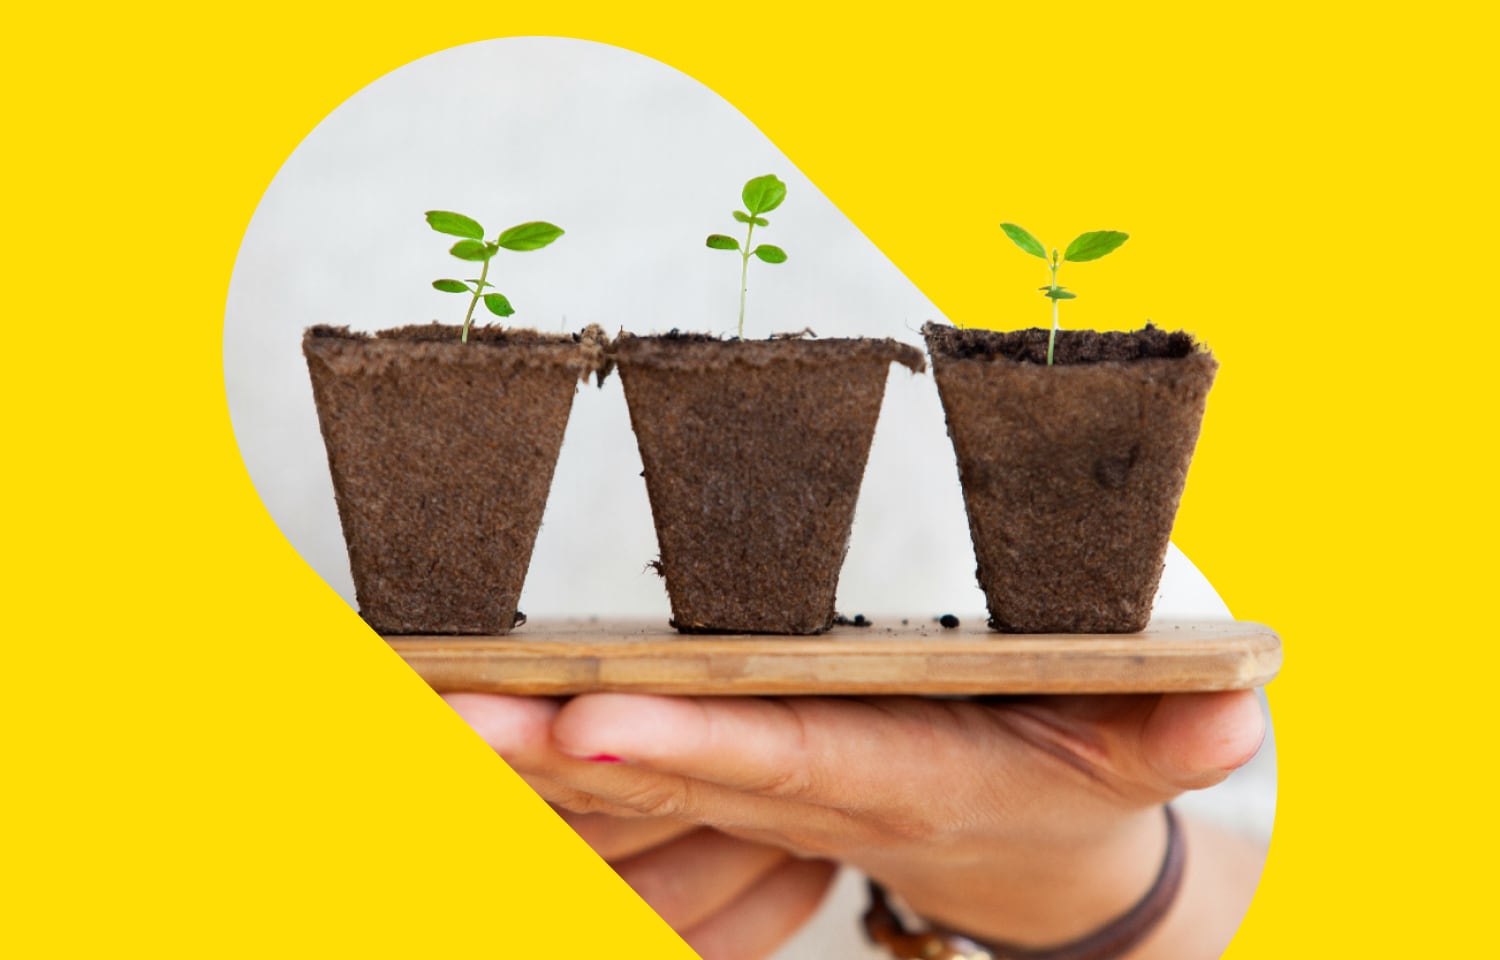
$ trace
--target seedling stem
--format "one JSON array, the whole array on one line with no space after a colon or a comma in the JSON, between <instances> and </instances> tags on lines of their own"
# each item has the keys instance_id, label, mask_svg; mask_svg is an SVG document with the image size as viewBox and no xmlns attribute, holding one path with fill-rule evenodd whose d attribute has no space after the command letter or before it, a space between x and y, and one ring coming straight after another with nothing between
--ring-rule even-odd
<instances>
[{"instance_id":1,"label":"seedling stem","mask_svg":"<svg viewBox=\"0 0 1500 960\"><path fill-rule=\"evenodd\" d=\"M741 284L737 336L743 338L749 260L753 256L767 263L783 263L788 258L781 248L768 244L752 247L751 242L755 226L769 226L769 221L761 215L777 208L785 198L786 186L774 175L770 174L748 180L742 191L742 200L746 209L732 211L733 219L747 225L747 234L743 245L731 237L719 234L710 235L705 243L711 249L734 250L742 256Z\"/></svg>"},{"instance_id":2,"label":"seedling stem","mask_svg":"<svg viewBox=\"0 0 1500 960\"><path fill-rule=\"evenodd\" d=\"M462 238L450 248L450 254L463 261L482 263L480 277L463 280L443 279L433 281L432 286L443 293L472 293L461 331L461 342L467 343L475 309L481 298L492 315L507 318L516 312L504 294L484 291L493 286L487 279L491 259L502 249L524 252L539 249L553 242L565 232L553 224L537 221L520 224L501 232L495 241L485 242L483 227L476 221L464 215L447 211L428 211L425 217L434 231Z\"/></svg>"},{"instance_id":3,"label":"seedling stem","mask_svg":"<svg viewBox=\"0 0 1500 960\"><path fill-rule=\"evenodd\" d=\"M1048 367L1054 364L1054 351L1056 338L1059 331L1059 298L1052 297L1052 326L1048 344L1047 361ZM1057 274L1059 265L1058 252L1055 247L1052 252L1051 273L1051 288L1060 289L1057 282Z\"/></svg>"},{"instance_id":4,"label":"seedling stem","mask_svg":"<svg viewBox=\"0 0 1500 960\"><path fill-rule=\"evenodd\" d=\"M749 252L751 239L755 225L753 221L748 224L746 238L741 252L742 260L741 289L740 294L737 336L743 340L744 319L747 289L748 265L751 256Z\"/></svg>"},{"instance_id":5,"label":"seedling stem","mask_svg":"<svg viewBox=\"0 0 1500 960\"><path fill-rule=\"evenodd\" d=\"M487 284L486 280L490 260L486 259L483 263L480 275L473 290L473 295L465 316L461 333L461 342L467 343L468 334L472 324L472 319L475 308L480 300L482 291Z\"/></svg>"},{"instance_id":6,"label":"seedling stem","mask_svg":"<svg viewBox=\"0 0 1500 960\"><path fill-rule=\"evenodd\" d=\"M1089 231L1075 238L1061 255L1054 247L1049 265L1051 282L1048 286L1039 288L1052 302L1052 327L1048 338L1047 365L1053 366L1056 340L1059 330L1059 300L1075 299L1076 295L1058 285L1058 270L1062 261L1083 262L1099 259L1121 246L1128 238L1128 234L1117 231ZM1047 260L1045 248L1034 236L1014 223L1002 223L1002 229L1017 246L1029 254Z\"/></svg>"}]
</instances>

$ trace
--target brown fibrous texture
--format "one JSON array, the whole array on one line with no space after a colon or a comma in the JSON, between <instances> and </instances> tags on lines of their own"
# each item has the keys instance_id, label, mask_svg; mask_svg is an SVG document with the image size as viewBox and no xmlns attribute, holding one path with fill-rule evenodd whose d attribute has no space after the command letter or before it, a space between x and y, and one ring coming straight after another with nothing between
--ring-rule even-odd
<instances>
[{"instance_id":1,"label":"brown fibrous texture","mask_svg":"<svg viewBox=\"0 0 1500 960\"><path fill-rule=\"evenodd\" d=\"M1048 330L999 332L927 325L924 329L958 464L978 567L994 628L1009 632L1135 632L1147 625L1217 362L1186 333L1170 333L1151 327L1128 333L1062 330L1057 339L1054 366L1045 365Z\"/></svg>"},{"instance_id":2,"label":"brown fibrous texture","mask_svg":"<svg viewBox=\"0 0 1500 960\"><path fill-rule=\"evenodd\" d=\"M919 350L889 339L724 341L700 335L637 337L624 334L616 342L613 356L620 370L642 459L675 626L685 632L810 634L826 630L834 622L837 581L849 540L854 510L891 362L919 371L924 364Z\"/></svg>"},{"instance_id":3,"label":"brown fibrous texture","mask_svg":"<svg viewBox=\"0 0 1500 960\"><path fill-rule=\"evenodd\" d=\"M603 366L605 336L597 326L571 336L482 327L471 330L469 344L459 342L459 328L434 324L363 334L324 325L307 330L303 340L361 615L380 634L502 634L511 629L577 382Z\"/></svg>"}]
</instances>

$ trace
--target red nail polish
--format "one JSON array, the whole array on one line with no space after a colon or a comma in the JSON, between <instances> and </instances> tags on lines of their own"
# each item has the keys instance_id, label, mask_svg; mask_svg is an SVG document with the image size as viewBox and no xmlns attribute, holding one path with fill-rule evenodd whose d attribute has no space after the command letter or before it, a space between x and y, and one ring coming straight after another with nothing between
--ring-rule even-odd
<instances>
[{"instance_id":1,"label":"red nail polish","mask_svg":"<svg viewBox=\"0 0 1500 960\"><path fill-rule=\"evenodd\" d=\"M620 757L608 754L600 753L587 758L590 762L606 763L619 763L623 761Z\"/></svg>"}]
</instances>

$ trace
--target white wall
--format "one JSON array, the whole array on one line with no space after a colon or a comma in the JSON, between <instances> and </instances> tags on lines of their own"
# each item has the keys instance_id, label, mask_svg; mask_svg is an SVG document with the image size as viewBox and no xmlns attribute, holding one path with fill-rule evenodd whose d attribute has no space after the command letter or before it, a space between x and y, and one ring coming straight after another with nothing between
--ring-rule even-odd
<instances>
[{"instance_id":1,"label":"white wall","mask_svg":"<svg viewBox=\"0 0 1500 960\"><path fill-rule=\"evenodd\" d=\"M467 298L433 291L429 281L466 269L445 253L450 240L429 230L421 215L433 207L466 212L492 231L524 220L549 219L569 232L552 247L526 254L501 253L493 267L497 282L519 311L511 322L556 331L590 324L642 333L676 328L727 332L736 322L739 259L702 245L708 232L735 232L730 215L746 178L773 171L788 183L788 198L761 235L790 252L785 265L752 264L747 336L810 327L823 336L890 336L920 345L919 325L943 318L927 299L739 112L701 84L646 57L600 44L552 38L515 38L468 45L413 62L358 93L308 135L268 188L245 237L232 281L225 327L226 380L235 433L257 489L278 524L304 558L348 600L353 592L299 342L302 328L324 322L368 330L432 320L459 322ZM840 589L839 609L852 613L976 613L983 608L951 449L931 378L896 369L891 376ZM577 397L521 605L532 616L564 613L666 615L666 592L644 566L657 552L636 448L617 378ZM1196 577L1177 578L1175 565L1167 587L1197 609L1220 609Z\"/></svg>"}]
</instances>

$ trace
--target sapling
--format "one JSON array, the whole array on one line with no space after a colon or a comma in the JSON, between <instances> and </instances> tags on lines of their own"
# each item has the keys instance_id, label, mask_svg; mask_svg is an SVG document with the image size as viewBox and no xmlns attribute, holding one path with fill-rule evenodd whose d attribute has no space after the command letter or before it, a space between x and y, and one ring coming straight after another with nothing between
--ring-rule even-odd
<instances>
[{"instance_id":1,"label":"sapling","mask_svg":"<svg viewBox=\"0 0 1500 960\"><path fill-rule=\"evenodd\" d=\"M521 252L547 247L565 232L553 224L539 221L520 224L503 231L494 241L484 241L484 229L477 221L461 214L445 211L429 211L425 214L428 224L437 232L461 238L448 252L462 261L482 263L479 277L465 280L443 279L433 281L432 286L442 292L472 294L462 327L461 342L467 342L475 308L481 300L492 314L504 318L516 312L506 297L497 291L485 292L486 288L495 287L487 279L491 258L503 249Z\"/></svg>"},{"instance_id":2,"label":"sapling","mask_svg":"<svg viewBox=\"0 0 1500 960\"><path fill-rule=\"evenodd\" d=\"M780 247L768 244L751 247L751 240L755 227L769 226L769 221L762 215L777 208L785 198L787 186L774 175L770 174L749 180L741 191L745 210L734 210L732 214L735 220L748 226L743 246L734 238L719 234L709 235L706 244L709 248L738 251L742 257L741 287L739 304L738 337L743 340L745 304L749 258L753 256L772 264L785 262L788 256Z\"/></svg>"},{"instance_id":3,"label":"sapling","mask_svg":"<svg viewBox=\"0 0 1500 960\"><path fill-rule=\"evenodd\" d=\"M1090 231L1080 235L1069 244L1060 261L1057 248L1053 248L1050 265L1051 285L1039 288L1052 302L1052 329L1048 339L1047 365L1053 365L1055 340L1059 329L1058 316L1058 304L1060 300L1075 299L1076 295L1057 284L1057 276L1060 262L1085 262L1100 259L1122 245L1128 238L1128 234L1117 231ZM1046 249L1032 234L1014 223L1002 223L1002 229L1011 240L1024 251L1047 261Z\"/></svg>"}]
</instances>

